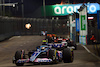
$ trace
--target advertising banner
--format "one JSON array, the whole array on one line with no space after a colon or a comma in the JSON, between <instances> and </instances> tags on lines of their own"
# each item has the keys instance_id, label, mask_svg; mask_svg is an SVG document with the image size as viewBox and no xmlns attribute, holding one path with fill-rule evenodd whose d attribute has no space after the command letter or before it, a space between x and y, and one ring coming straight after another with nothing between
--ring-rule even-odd
<instances>
[{"instance_id":1,"label":"advertising banner","mask_svg":"<svg viewBox=\"0 0 100 67\"><path fill-rule=\"evenodd\" d=\"M97 24L99 30L100 28L100 10L98 11L97 12Z\"/></svg>"},{"instance_id":2,"label":"advertising banner","mask_svg":"<svg viewBox=\"0 0 100 67\"><path fill-rule=\"evenodd\" d=\"M81 43L82 45L83 41L82 43L82 38L83 37L79 36L79 43Z\"/></svg>"},{"instance_id":3,"label":"advertising banner","mask_svg":"<svg viewBox=\"0 0 100 67\"><path fill-rule=\"evenodd\" d=\"M87 43L87 37L85 36L81 36L80 34L79 39L79 43L83 44L84 45L88 44Z\"/></svg>"},{"instance_id":4,"label":"advertising banner","mask_svg":"<svg viewBox=\"0 0 100 67\"><path fill-rule=\"evenodd\" d=\"M86 36L87 34L87 7L86 7L81 11L80 11L79 15L80 27L80 35L82 36Z\"/></svg>"},{"instance_id":5,"label":"advertising banner","mask_svg":"<svg viewBox=\"0 0 100 67\"><path fill-rule=\"evenodd\" d=\"M86 16L85 15L81 15L81 30L86 30L86 24L87 20L86 22Z\"/></svg>"},{"instance_id":6,"label":"advertising banner","mask_svg":"<svg viewBox=\"0 0 100 67\"><path fill-rule=\"evenodd\" d=\"M79 33L80 33L80 36L79 36L79 43L81 43L81 44L86 45L87 44L87 6L84 6L83 4L81 9L79 9L81 11L79 12L79 23L80 23L80 30ZM83 8L83 9L82 8Z\"/></svg>"},{"instance_id":7,"label":"advertising banner","mask_svg":"<svg viewBox=\"0 0 100 67\"><path fill-rule=\"evenodd\" d=\"M45 7L46 15L47 16L61 16L68 15L74 13L74 12L79 13L77 9L81 8L79 7L84 3L80 4L71 4L57 5L48 5ZM88 14L97 14L97 10L100 10L99 6L100 6L98 3L90 3L88 4L84 4L87 6L87 10ZM42 15L44 15L44 11L42 6Z\"/></svg>"},{"instance_id":8,"label":"advertising banner","mask_svg":"<svg viewBox=\"0 0 100 67\"><path fill-rule=\"evenodd\" d=\"M76 31L80 31L80 27L79 18L76 18Z\"/></svg>"},{"instance_id":9,"label":"advertising banner","mask_svg":"<svg viewBox=\"0 0 100 67\"><path fill-rule=\"evenodd\" d=\"M73 33L72 29L73 29L71 25L72 25L72 15L69 16L70 22L70 37L72 40L72 33Z\"/></svg>"}]
</instances>

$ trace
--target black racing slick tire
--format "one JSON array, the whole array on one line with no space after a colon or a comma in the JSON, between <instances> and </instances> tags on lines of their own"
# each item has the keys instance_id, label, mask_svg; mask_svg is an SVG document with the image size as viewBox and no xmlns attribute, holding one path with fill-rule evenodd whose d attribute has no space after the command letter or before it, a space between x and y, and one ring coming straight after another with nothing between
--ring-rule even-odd
<instances>
[{"instance_id":1,"label":"black racing slick tire","mask_svg":"<svg viewBox=\"0 0 100 67\"><path fill-rule=\"evenodd\" d=\"M25 64L23 63L16 63L16 66L23 66Z\"/></svg>"},{"instance_id":2,"label":"black racing slick tire","mask_svg":"<svg viewBox=\"0 0 100 67\"><path fill-rule=\"evenodd\" d=\"M66 49L63 49L63 62L65 63L69 63L73 62L74 57L73 50L72 51L68 48L64 48Z\"/></svg>"},{"instance_id":3,"label":"black racing slick tire","mask_svg":"<svg viewBox=\"0 0 100 67\"><path fill-rule=\"evenodd\" d=\"M15 56L16 61L20 59L25 59L25 52L21 51L16 51ZM17 67L18 66L23 66L25 64L23 63L15 63Z\"/></svg>"}]
</instances>

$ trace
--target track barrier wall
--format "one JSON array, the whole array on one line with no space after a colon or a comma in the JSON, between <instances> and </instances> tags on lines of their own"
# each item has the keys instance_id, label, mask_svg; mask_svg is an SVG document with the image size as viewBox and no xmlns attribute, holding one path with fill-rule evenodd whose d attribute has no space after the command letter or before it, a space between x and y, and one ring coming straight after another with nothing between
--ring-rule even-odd
<instances>
[{"instance_id":1,"label":"track barrier wall","mask_svg":"<svg viewBox=\"0 0 100 67\"><path fill-rule=\"evenodd\" d=\"M15 35L15 36L18 35L16 36L27 35L40 35L41 33L41 31L47 31L49 33L53 33L63 35L67 35L69 31L66 29L68 28L66 23L66 19L60 20L62 19L57 19L51 20L53 19L47 19L33 18L22 18L8 17L0 17L0 41L1 41ZM25 28L25 25L29 23L30 25L31 23L31 25L30 29Z\"/></svg>"}]
</instances>

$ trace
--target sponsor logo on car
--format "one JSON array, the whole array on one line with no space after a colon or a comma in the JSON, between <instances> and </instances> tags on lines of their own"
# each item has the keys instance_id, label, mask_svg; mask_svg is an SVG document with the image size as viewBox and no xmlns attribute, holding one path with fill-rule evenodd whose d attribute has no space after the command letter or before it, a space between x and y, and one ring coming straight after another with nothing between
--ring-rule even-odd
<instances>
[{"instance_id":1,"label":"sponsor logo on car","mask_svg":"<svg viewBox=\"0 0 100 67\"><path fill-rule=\"evenodd\" d=\"M38 62L51 62L53 60L51 59L38 59Z\"/></svg>"}]
</instances>

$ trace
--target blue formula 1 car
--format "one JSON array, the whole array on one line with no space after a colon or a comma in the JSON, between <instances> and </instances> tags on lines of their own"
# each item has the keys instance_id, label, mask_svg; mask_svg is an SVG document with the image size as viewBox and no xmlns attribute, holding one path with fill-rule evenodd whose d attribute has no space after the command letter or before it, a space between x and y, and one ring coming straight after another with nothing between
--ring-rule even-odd
<instances>
[{"instance_id":1,"label":"blue formula 1 car","mask_svg":"<svg viewBox=\"0 0 100 67\"><path fill-rule=\"evenodd\" d=\"M64 63L68 63L66 62L70 63L68 62L73 62L73 51L72 51L68 48L64 48L64 49L60 51L49 47L50 46L44 45L40 45L42 46L38 46L37 49L38 50L33 50L28 52L28 53L29 54L25 54L25 51L24 50L18 51L16 51L15 56L13 58L13 63L15 63L17 67L18 66L23 66L25 62L26 63L35 63L33 64L38 63L57 63L62 61L62 59ZM27 58L26 59L26 55L29 57Z\"/></svg>"}]
</instances>

